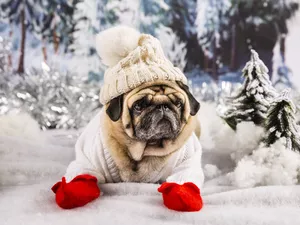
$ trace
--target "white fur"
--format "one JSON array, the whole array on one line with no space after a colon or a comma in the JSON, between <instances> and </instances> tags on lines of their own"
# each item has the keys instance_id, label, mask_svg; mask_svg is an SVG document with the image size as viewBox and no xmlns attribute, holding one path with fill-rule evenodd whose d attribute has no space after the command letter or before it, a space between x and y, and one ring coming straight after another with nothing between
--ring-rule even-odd
<instances>
[{"instance_id":1,"label":"white fur","mask_svg":"<svg viewBox=\"0 0 300 225\"><path fill-rule=\"evenodd\" d=\"M8 136L19 137L30 140L35 141L42 141L42 133L37 122L28 114L26 113L18 113L20 114L11 113L11 114L0 116L0 136Z\"/></svg>"},{"instance_id":2,"label":"white fur","mask_svg":"<svg viewBox=\"0 0 300 225\"><path fill-rule=\"evenodd\" d=\"M104 64L110 67L116 65L119 61L125 57L133 50L138 46L139 36L140 38L140 33L136 30L130 27L124 26L118 26L105 30L96 35L96 48L98 53Z\"/></svg>"}]
</instances>

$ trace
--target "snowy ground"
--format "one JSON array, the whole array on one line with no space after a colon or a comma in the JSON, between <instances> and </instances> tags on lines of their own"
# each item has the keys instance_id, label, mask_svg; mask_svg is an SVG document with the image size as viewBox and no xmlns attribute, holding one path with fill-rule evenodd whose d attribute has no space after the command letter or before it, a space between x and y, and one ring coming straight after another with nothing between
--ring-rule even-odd
<instances>
[{"instance_id":1,"label":"snowy ground","mask_svg":"<svg viewBox=\"0 0 300 225\"><path fill-rule=\"evenodd\" d=\"M21 115L21 118L8 118L1 117L0 124L1 128L0 133L0 207L1 225L38 224L54 224L58 225L73 224L189 224L238 225L249 224L253 225L260 224L285 225L300 224L300 186L295 186L298 182L300 161L299 156L292 152L288 152L279 144L269 149L257 147L258 141L264 132L250 123L239 124L237 134L229 129L215 114L215 106L203 102L200 117L202 124L202 133L201 142L204 148L203 162L206 179L205 187L201 190L205 205L202 211L194 213L181 213L168 210L163 206L161 196L156 190L158 186L153 184L107 184L100 187L104 194L97 200L81 208L70 210L62 210L55 204L54 195L49 188L62 177L68 164L74 157L73 146L79 131L48 131L41 134L35 124L25 115ZM22 136L17 132L4 128L8 126L7 120L13 121L14 130L25 131L26 135ZM257 149L251 156L247 154ZM26 123L16 122L26 120ZM259 187L261 185L274 185ZM287 186L278 186L282 184Z\"/></svg>"}]
</instances>

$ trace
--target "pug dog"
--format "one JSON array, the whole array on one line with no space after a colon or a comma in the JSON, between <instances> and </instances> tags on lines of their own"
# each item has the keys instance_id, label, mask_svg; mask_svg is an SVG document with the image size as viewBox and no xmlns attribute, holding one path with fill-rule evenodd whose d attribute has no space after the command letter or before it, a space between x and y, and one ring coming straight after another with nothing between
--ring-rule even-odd
<instances>
[{"instance_id":1,"label":"pug dog","mask_svg":"<svg viewBox=\"0 0 300 225\"><path fill-rule=\"evenodd\" d=\"M107 105L103 120L104 141L107 146L111 148L111 153L118 168L119 168L121 180L127 182L159 182L150 177L158 175L163 168L173 152L181 148L192 134L195 130L199 138L200 132L200 126L199 122L195 116L200 108L200 105L190 92L187 86L180 82L157 81L142 85L128 93L115 98Z\"/></svg>"},{"instance_id":2,"label":"pug dog","mask_svg":"<svg viewBox=\"0 0 300 225\"><path fill-rule=\"evenodd\" d=\"M126 47L122 51L118 48L119 57L112 57L113 47L108 45L110 49L104 52L110 56L110 60L104 60L110 66L105 75L104 84L100 94L100 101L104 103L104 107L87 126L79 138L75 146L76 156L75 160L71 162L62 181L55 184L52 189L56 196L56 203L63 208L71 208L82 206L99 197L101 184L128 182L161 184L158 191L162 193L165 206L171 209L179 211L199 211L202 207L202 199L200 195L200 189L204 180L201 164L200 125L196 115L200 108L200 104L191 93L188 88L186 78L179 69L173 66L165 57L157 39L150 35L141 34L126 27L107 29L101 37L102 49L106 47L105 40L115 36L121 39L112 43L122 42ZM123 33L130 34L130 43L125 39Z\"/></svg>"}]
</instances>

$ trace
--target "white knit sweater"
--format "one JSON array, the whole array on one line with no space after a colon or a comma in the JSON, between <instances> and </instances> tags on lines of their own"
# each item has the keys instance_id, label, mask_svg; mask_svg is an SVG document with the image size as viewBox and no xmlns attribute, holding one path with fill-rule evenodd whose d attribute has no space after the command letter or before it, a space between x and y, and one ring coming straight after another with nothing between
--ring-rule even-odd
<instances>
[{"instance_id":1,"label":"white knit sweater","mask_svg":"<svg viewBox=\"0 0 300 225\"><path fill-rule=\"evenodd\" d=\"M117 168L110 154L109 150L103 147L103 135L100 124L100 113L105 113L102 109L90 122L85 129L77 141L75 148L76 154L76 159L69 164L65 177L68 182L78 175L83 174L89 174L97 177L99 183L113 183L122 182ZM174 153L169 159L162 171L149 171L149 176L139 182L148 183L155 183L167 181L170 182L175 182L181 184L185 182L194 182L199 188L203 185L204 177L201 165L201 159L202 151L200 143L195 134L193 133L183 147Z\"/></svg>"}]
</instances>

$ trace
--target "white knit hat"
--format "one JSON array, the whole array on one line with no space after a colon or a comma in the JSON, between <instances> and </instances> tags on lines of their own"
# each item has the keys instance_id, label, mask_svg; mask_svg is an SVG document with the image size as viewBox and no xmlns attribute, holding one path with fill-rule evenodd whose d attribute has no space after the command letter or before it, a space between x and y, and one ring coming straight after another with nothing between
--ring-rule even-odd
<instances>
[{"instance_id":1,"label":"white knit hat","mask_svg":"<svg viewBox=\"0 0 300 225\"><path fill-rule=\"evenodd\" d=\"M124 26L113 27L100 33L96 37L96 48L98 53L104 64L110 67L105 71L104 78L104 83L100 93L100 103L105 104L114 98L130 91L142 84L148 82L159 80L180 81L187 85L187 79L183 73L168 60L166 58L161 47L159 40L152 36L147 34L140 34L139 32L132 28Z\"/></svg>"}]
</instances>

